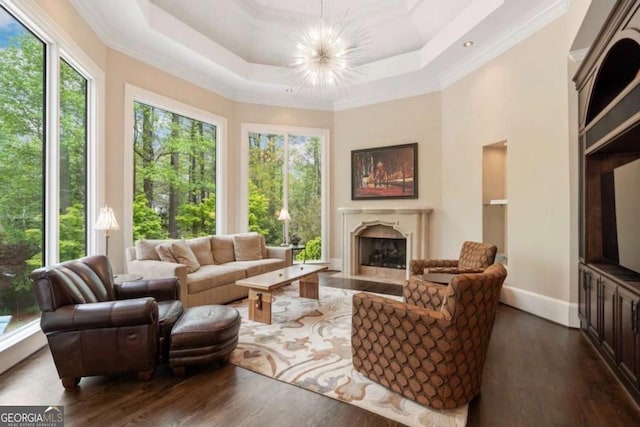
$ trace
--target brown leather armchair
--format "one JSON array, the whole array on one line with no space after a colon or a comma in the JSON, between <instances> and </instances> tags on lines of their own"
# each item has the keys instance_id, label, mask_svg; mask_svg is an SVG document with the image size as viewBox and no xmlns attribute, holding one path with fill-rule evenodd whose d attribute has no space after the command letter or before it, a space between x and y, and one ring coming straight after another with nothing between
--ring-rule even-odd
<instances>
[{"instance_id":1,"label":"brown leather armchair","mask_svg":"<svg viewBox=\"0 0 640 427\"><path fill-rule=\"evenodd\" d=\"M123 372L138 372L141 379L150 379L160 357L167 357L171 327L182 314L182 306L179 300L179 285L176 278L143 280L114 285L111 267L107 257L101 255L88 257L34 270L31 274L34 290L41 312L41 328L46 335L55 364L64 387L69 390L75 388L83 376L107 375Z\"/></svg>"},{"instance_id":2,"label":"brown leather armchair","mask_svg":"<svg viewBox=\"0 0 640 427\"><path fill-rule=\"evenodd\" d=\"M481 273L456 275L447 286L422 282L404 290L404 303L367 293L356 293L353 298L352 349L353 366L366 377L418 403L438 409L454 409L467 403L480 393L482 373L502 286L507 274L503 264L494 264Z\"/></svg>"},{"instance_id":3,"label":"brown leather armchair","mask_svg":"<svg viewBox=\"0 0 640 427\"><path fill-rule=\"evenodd\" d=\"M462 246L459 259L441 259L419 260L410 260L410 267L411 275L421 275L427 273L450 273L455 274L481 272L494 263L497 250L496 246L477 242L465 241Z\"/></svg>"}]
</instances>

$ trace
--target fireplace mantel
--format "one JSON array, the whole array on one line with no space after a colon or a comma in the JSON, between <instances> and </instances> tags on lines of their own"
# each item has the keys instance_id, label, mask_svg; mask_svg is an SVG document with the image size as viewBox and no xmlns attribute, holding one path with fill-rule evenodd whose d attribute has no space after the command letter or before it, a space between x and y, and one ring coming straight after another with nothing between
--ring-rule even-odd
<instances>
[{"instance_id":1,"label":"fireplace mantel","mask_svg":"<svg viewBox=\"0 0 640 427\"><path fill-rule=\"evenodd\" d=\"M342 207L338 209L342 216L342 234L343 238L342 263L343 274L350 276L357 275L357 262L358 258L356 240L357 236L364 227L375 224L389 225L401 233L407 240L407 260L427 258L429 232L428 231L428 218L433 209L424 207L388 208L366 207ZM409 263L408 261L405 277L409 278Z\"/></svg>"}]
</instances>

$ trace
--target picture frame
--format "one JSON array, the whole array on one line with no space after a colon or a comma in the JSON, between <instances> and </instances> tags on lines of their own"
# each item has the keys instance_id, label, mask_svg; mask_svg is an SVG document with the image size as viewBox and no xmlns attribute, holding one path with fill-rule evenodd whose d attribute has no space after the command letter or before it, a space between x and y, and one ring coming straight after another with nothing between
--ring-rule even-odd
<instances>
[{"instance_id":1,"label":"picture frame","mask_svg":"<svg viewBox=\"0 0 640 427\"><path fill-rule=\"evenodd\" d=\"M351 150L351 200L408 199L418 198L418 191L417 142L405 144L355 150Z\"/></svg>"}]
</instances>

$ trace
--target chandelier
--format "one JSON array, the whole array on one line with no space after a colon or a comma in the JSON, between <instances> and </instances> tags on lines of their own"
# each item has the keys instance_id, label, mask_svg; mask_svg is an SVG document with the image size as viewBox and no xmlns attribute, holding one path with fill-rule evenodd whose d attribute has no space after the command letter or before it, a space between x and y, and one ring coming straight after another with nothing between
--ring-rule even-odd
<instances>
[{"instance_id":1,"label":"chandelier","mask_svg":"<svg viewBox=\"0 0 640 427\"><path fill-rule=\"evenodd\" d=\"M298 36L292 60L289 68L298 84L304 87L323 88L338 87L344 89L355 81L355 79L362 70L358 65L363 49L370 40L369 36L355 25L354 21L347 18L348 11L339 19L330 19L325 17L324 10L324 0L320 1L320 18L319 22L311 24L302 30Z\"/></svg>"}]
</instances>

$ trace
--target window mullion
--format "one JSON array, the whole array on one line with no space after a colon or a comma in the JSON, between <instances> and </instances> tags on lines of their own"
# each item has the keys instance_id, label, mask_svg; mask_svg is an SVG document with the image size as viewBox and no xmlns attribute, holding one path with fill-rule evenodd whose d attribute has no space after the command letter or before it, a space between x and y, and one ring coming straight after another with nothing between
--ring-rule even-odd
<instances>
[{"instance_id":1,"label":"window mullion","mask_svg":"<svg viewBox=\"0 0 640 427\"><path fill-rule=\"evenodd\" d=\"M59 86L60 60L60 50L58 45L54 43L48 43L46 50L46 67L45 78L46 86L45 93L46 103L45 116L46 128L45 151L45 207L44 212L45 244L45 256L43 260L46 265L58 262L59 256L59 250L58 246L59 236L59 145L60 137L59 129L60 107Z\"/></svg>"}]
</instances>

